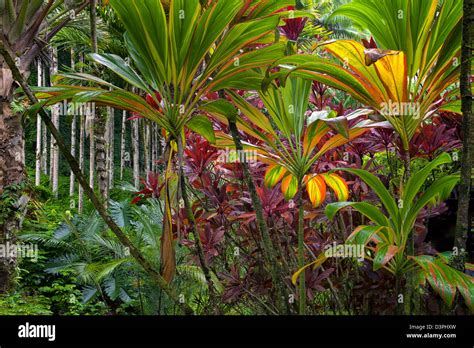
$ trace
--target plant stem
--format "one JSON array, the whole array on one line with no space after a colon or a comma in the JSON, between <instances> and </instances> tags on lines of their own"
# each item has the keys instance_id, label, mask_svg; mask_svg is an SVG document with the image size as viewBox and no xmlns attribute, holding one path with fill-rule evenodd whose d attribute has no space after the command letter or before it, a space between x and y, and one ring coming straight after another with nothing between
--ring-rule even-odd
<instances>
[{"instance_id":1,"label":"plant stem","mask_svg":"<svg viewBox=\"0 0 474 348\"><path fill-rule=\"evenodd\" d=\"M303 193L301 187L301 183L297 186L300 188L298 194L297 205L298 203L298 224L297 228L298 250L298 268L300 269L305 266L304 249L304 214L303 197ZM306 315L306 293L305 274L304 270L299 277L299 315Z\"/></svg>"},{"instance_id":2,"label":"plant stem","mask_svg":"<svg viewBox=\"0 0 474 348\"><path fill-rule=\"evenodd\" d=\"M415 294L417 294L416 290L417 286L416 279L416 273L412 270L406 273L406 294L404 299L405 305L405 314L408 315L412 314L414 308L418 308L419 297ZM402 186L404 190L405 186L409 179L411 175L411 160L409 151L409 147L404 147L403 158L404 170ZM407 245L406 250L407 256L415 256L415 240L414 229L409 233L407 240ZM402 202L403 205L407 202Z\"/></svg>"}]
</instances>

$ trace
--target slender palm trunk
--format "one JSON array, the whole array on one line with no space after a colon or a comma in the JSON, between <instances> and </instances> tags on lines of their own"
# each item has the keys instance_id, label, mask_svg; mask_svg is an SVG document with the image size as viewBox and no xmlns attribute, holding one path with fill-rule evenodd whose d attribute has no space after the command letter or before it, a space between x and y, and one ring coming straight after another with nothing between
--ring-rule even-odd
<instances>
[{"instance_id":1,"label":"slender palm trunk","mask_svg":"<svg viewBox=\"0 0 474 348\"><path fill-rule=\"evenodd\" d=\"M84 169L84 152L86 125L86 116L84 115L80 115L79 120L80 124L79 131L79 168L82 173L83 173ZM78 212L81 213L83 212L84 194L83 189L81 185L79 185L78 192Z\"/></svg>"},{"instance_id":2,"label":"slender palm trunk","mask_svg":"<svg viewBox=\"0 0 474 348\"><path fill-rule=\"evenodd\" d=\"M76 141L77 121L77 117L75 114L72 119L71 130L71 155L76 158ZM73 171L71 171L70 174L70 190L69 194L71 198L71 207L73 208L75 207L75 203L73 197L74 197L75 189L75 176Z\"/></svg>"},{"instance_id":3,"label":"slender palm trunk","mask_svg":"<svg viewBox=\"0 0 474 348\"><path fill-rule=\"evenodd\" d=\"M42 170L44 175L48 175L48 143L48 134L47 129L44 124L43 122L42 125L42 147L41 164Z\"/></svg>"},{"instance_id":4,"label":"slender palm trunk","mask_svg":"<svg viewBox=\"0 0 474 348\"><path fill-rule=\"evenodd\" d=\"M470 0L464 0L463 35L462 42L460 86L462 102L463 122L463 147L461 167L461 183L459 189L459 195L455 239L454 243L462 256L462 250L466 250L466 244L468 236L470 214L469 213L471 186L472 167L474 169L474 121L472 109L471 75L472 53L473 47L474 5L474 1Z\"/></svg>"},{"instance_id":5,"label":"slender palm trunk","mask_svg":"<svg viewBox=\"0 0 474 348\"><path fill-rule=\"evenodd\" d=\"M139 123L140 119L134 119L132 122L132 136L133 158L133 175L134 185L137 189L139 187L140 169L139 162L140 158L139 133Z\"/></svg>"},{"instance_id":6,"label":"slender palm trunk","mask_svg":"<svg viewBox=\"0 0 474 348\"><path fill-rule=\"evenodd\" d=\"M42 171L44 175L48 175L48 139L48 134L47 129L42 121L41 134L42 139L41 144L41 162L40 166ZM39 61L38 66L38 86L45 86L45 73L43 65ZM41 70L41 74L39 73Z\"/></svg>"},{"instance_id":7,"label":"slender palm trunk","mask_svg":"<svg viewBox=\"0 0 474 348\"><path fill-rule=\"evenodd\" d=\"M76 138L77 120L77 116L78 115L74 114L72 119L71 130L71 155L76 158ZM70 174L70 191L69 193L71 201L71 208L75 208L74 192L75 194L75 176L73 171L71 169ZM70 62L71 68L73 71L75 67L75 61L74 48L71 48L70 52L71 54L71 58Z\"/></svg>"},{"instance_id":8,"label":"slender palm trunk","mask_svg":"<svg viewBox=\"0 0 474 348\"><path fill-rule=\"evenodd\" d=\"M37 115L36 138L36 152L35 175L35 186L39 186L41 182L41 171L42 157L41 159L42 153L42 125L41 116ZM37 85L42 86L43 74L41 61L38 61L37 68L38 71L37 76L37 81L38 79Z\"/></svg>"},{"instance_id":9,"label":"slender palm trunk","mask_svg":"<svg viewBox=\"0 0 474 348\"><path fill-rule=\"evenodd\" d=\"M406 315L415 314L414 310L419 307L419 303L421 299L417 294L416 287L417 289L416 273L413 271L409 271L404 275L406 280L406 286L404 298L404 306ZM404 148L403 157L404 172L402 180L402 185L406 185L411 175L411 160L410 155L409 148ZM406 253L407 257L414 256L415 254L415 230L413 229L408 236L406 248ZM400 200L399 205L405 204L406 203Z\"/></svg>"},{"instance_id":10,"label":"slender palm trunk","mask_svg":"<svg viewBox=\"0 0 474 348\"><path fill-rule=\"evenodd\" d=\"M84 174L85 164L85 140L87 132L88 110L90 108L86 108L86 111L84 115L79 115L79 170ZM79 214L82 214L84 206L84 191L82 186L78 184L78 210ZM79 55L79 60L81 64L79 71L81 72L83 71L82 67L84 62L84 56L81 52Z\"/></svg>"},{"instance_id":11,"label":"slender palm trunk","mask_svg":"<svg viewBox=\"0 0 474 348\"><path fill-rule=\"evenodd\" d=\"M96 110L93 110L92 114L90 115L89 128L90 145L89 148L89 184L92 189L94 189L95 173L96 168L95 167L95 130L96 124L95 126L97 116L99 116ZM97 14L96 10L97 4L97 0L90 0L90 19L91 41L91 48L93 53L97 53L98 49L97 42Z\"/></svg>"},{"instance_id":12,"label":"slender palm trunk","mask_svg":"<svg viewBox=\"0 0 474 348\"><path fill-rule=\"evenodd\" d=\"M51 175L52 190L54 197L58 198L58 192L59 170L59 151L55 140L51 137L51 145L50 149L51 165L50 169L51 171L50 175ZM51 76L58 74L58 57L57 48L53 46L52 51L52 57ZM53 123L58 130L59 128L59 109L57 106L53 106L51 113L52 113L52 119Z\"/></svg>"},{"instance_id":13,"label":"slender palm trunk","mask_svg":"<svg viewBox=\"0 0 474 348\"><path fill-rule=\"evenodd\" d=\"M97 171L98 187L102 198L107 202L109 193L108 190L107 153L106 135L107 123L107 113L99 112L97 115L94 129L95 135L95 170Z\"/></svg>"},{"instance_id":14,"label":"slender palm trunk","mask_svg":"<svg viewBox=\"0 0 474 348\"><path fill-rule=\"evenodd\" d=\"M113 187L114 179L114 159L115 153L114 149L115 143L114 144L115 132L115 110L112 108L110 108L110 112L108 120L109 121L108 128L108 138L107 136L108 142L108 171L107 175L108 179L108 188L109 192Z\"/></svg>"},{"instance_id":15,"label":"slender palm trunk","mask_svg":"<svg viewBox=\"0 0 474 348\"><path fill-rule=\"evenodd\" d=\"M127 113L125 110L122 112L121 133L121 137L120 158L120 179L122 182L123 178L125 165L126 155L126 125Z\"/></svg>"},{"instance_id":16,"label":"slender palm trunk","mask_svg":"<svg viewBox=\"0 0 474 348\"><path fill-rule=\"evenodd\" d=\"M175 275L176 267L176 257L175 244L173 232L173 219L172 215L173 200L173 196L171 192L171 178L174 171L174 165L173 160L174 154L170 144L168 144L165 153L164 190L164 209L163 226L160 243L160 270L163 277L169 284Z\"/></svg>"},{"instance_id":17,"label":"slender palm trunk","mask_svg":"<svg viewBox=\"0 0 474 348\"><path fill-rule=\"evenodd\" d=\"M41 119L38 115L37 117L36 134L36 154L35 175L35 186L39 186L41 182L41 157L42 153L41 149L42 131L42 124Z\"/></svg>"},{"instance_id":18,"label":"slender palm trunk","mask_svg":"<svg viewBox=\"0 0 474 348\"><path fill-rule=\"evenodd\" d=\"M145 172L146 174L151 171L150 162L151 164L151 160L150 141L151 140L150 133L150 126L148 120L144 120L143 125L144 143L143 141L144 147L144 152Z\"/></svg>"},{"instance_id":19,"label":"slender palm trunk","mask_svg":"<svg viewBox=\"0 0 474 348\"><path fill-rule=\"evenodd\" d=\"M89 143L89 186L94 190L95 174L96 169L95 166L95 125L96 111L93 107L91 111L92 112L88 112L88 121Z\"/></svg>"},{"instance_id":20,"label":"slender palm trunk","mask_svg":"<svg viewBox=\"0 0 474 348\"><path fill-rule=\"evenodd\" d=\"M152 123L151 130L151 168L152 172L156 172L157 154L157 125L154 123Z\"/></svg>"}]
</instances>

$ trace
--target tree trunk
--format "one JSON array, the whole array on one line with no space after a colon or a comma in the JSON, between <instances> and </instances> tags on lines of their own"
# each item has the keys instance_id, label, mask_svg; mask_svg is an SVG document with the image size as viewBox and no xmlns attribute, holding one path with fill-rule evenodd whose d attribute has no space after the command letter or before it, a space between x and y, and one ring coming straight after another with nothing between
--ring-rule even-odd
<instances>
[{"instance_id":1,"label":"tree trunk","mask_svg":"<svg viewBox=\"0 0 474 348\"><path fill-rule=\"evenodd\" d=\"M43 122L42 125L42 151L41 160L42 160L41 164L42 170L44 175L48 175L48 143L48 134L47 129L44 124Z\"/></svg>"},{"instance_id":2,"label":"tree trunk","mask_svg":"<svg viewBox=\"0 0 474 348\"><path fill-rule=\"evenodd\" d=\"M157 172L157 168L158 152L157 148L158 144L157 129L157 124L153 122L152 127L152 160L151 167L153 172Z\"/></svg>"},{"instance_id":3,"label":"tree trunk","mask_svg":"<svg viewBox=\"0 0 474 348\"><path fill-rule=\"evenodd\" d=\"M76 158L76 137L77 121L77 117L75 114L72 119L71 132L71 155ZM75 176L73 171L71 171L70 174L70 192L69 192L71 199L71 208L75 207L74 197L75 189Z\"/></svg>"},{"instance_id":4,"label":"tree trunk","mask_svg":"<svg viewBox=\"0 0 474 348\"><path fill-rule=\"evenodd\" d=\"M55 140L51 137L51 166L50 168L51 172L51 176L52 190L54 197L58 198L58 189L59 167L59 151ZM58 74L58 59L57 48L53 47L52 50L52 57L51 76ZM59 110L57 106L53 106L51 110L52 114L52 119L53 123L58 130L59 128Z\"/></svg>"},{"instance_id":5,"label":"tree trunk","mask_svg":"<svg viewBox=\"0 0 474 348\"><path fill-rule=\"evenodd\" d=\"M140 150L139 143L139 123L140 119L134 119L132 122L132 129L133 135L132 135L133 157L133 171L134 187L139 188L140 169L139 164L140 155L139 150Z\"/></svg>"},{"instance_id":6,"label":"tree trunk","mask_svg":"<svg viewBox=\"0 0 474 348\"><path fill-rule=\"evenodd\" d=\"M21 216L25 205L25 200L22 195L23 188L22 186L26 178L24 163L23 130L20 114L13 114L11 107L11 103L13 96L13 80L11 71L7 68L3 68L3 60L0 55L0 171L0 245L6 248L9 245L14 247L16 243L16 233L20 230L22 220ZM8 291L13 287L16 264L16 255L0 255L0 293L4 293ZM6 195L9 199L4 199L1 195Z\"/></svg>"},{"instance_id":7,"label":"tree trunk","mask_svg":"<svg viewBox=\"0 0 474 348\"><path fill-rule=\"evenodd\" d=\"M42 157L41 159L42 153L42 123L41 118L38 114L37 116L36 139L36 155L35 178L35 186L39 186L41 182L41 171ZM43 74L41 61L38 61L37 68L38 69L37 76L37 85L42 87Z\"/></svg>"},{"instance_id":8,"label":"tree trunk","mask_svg":"<svg viewBox=\"0 0 474 348\"><path fill-rule=\"evenodd\" d=\"M96 111L93 107L88 114L88 121L89 141L90 145L89 146L89 185L94 191L95 167L95 131L94 129L95 125Z\"/></svg>"},{"instance_id":9,"label":"tree trunk","mask_svg":"<svg viewBox=\"0 0 474 348\"><path fill-rule=\"evenodd\" d=\"M124 172L126 156L126 125L127 113L124 109L122 113L121 134L121 138L120 159L120 179L122 182Z\"/></svg>"},{"instance_id":10,"label":"tree trunk","mask_svg":"<svg viewBox=\"0 0 474 348\"><path fill-rule=\"evenodd\" d=\"M90 17L91 37L91 45L92 51L93 53L97 53L98 49L97 40L97 11L96 13L97 0L91 0L90 3Z\"/></svg>"},{"instance_id":11,"label":"tree trunk","mask_svg":"<svg viewBox=\"0 0 474 348\"><path fill-rule=\"evenodd\" d=\"M97 115L94 129L95 133L95 140L96 144L95 155L95 170L97 171L98 185L100 194L106 204L108 198L108 188L107 165L107 156L106 139L105 132L106 134L107 115L100 111Z\"/></svg>"},{"instance_id":12,"label":"tree trunk","mask_svg":"<svg viewBox=\"0 0 474 348\"><path fill-rule=\"evenodd\" d=\"M474 166L474 123L472 110L471 75L471 61L472 57L474 16L473 12L474 0L464 0L463 35L462 41L460 85L462 102L463 122L462 126L463 132L463 147L461 167L461 183L459 187L459 195L454 247L457 247L461 256L466 248L466 242L468 237L469 221L469 212L472 170Z\"/></svg>"},{"instance_id":13,"label":"tree trunk","mask_svg":"<svg viewBox=\"0 0 474 348\"><path fill-rule=\"evenodd\" d=\"M82 173L84 172L84 145L85 141L86 123L86 116L84 115L80 115L79 122L80 120L79 135L79 168ZM78 212L81 214L83 211L83 197L84 199L83 189L81 185L79 185L78 192Z\"/></svg>"},{"instance_id":14,"label":"tree trunk","mask_svg":"<svg viewBox=\"0 0 474 348\"><path fill-rule=\"evenodd\" d=\"M145 171L145 175L147 175L151 170L150 164L151 160L150 141L151 141L150 132L150 126L148 120L144 120L143 124L144 132L144 153Z\"/></svg>"},{"instance_id":15,"label":"tree trunk","mask_svg":"<svg viewBox=\"0 0 474 348\"><path fill-rule=\"evenodd\" d=\"M96 156L95 149L95 145L96 119L101 115L94 109L90 118L89 131L90 140L89 157L89 184L93 191L94 189L95 169L95 162ZM91 41L91 48L93 53L97 53L98 49L97 44L97 11L96 13L97 0L90 0L90 19Z\"/></svg>"},{"instance_id":16,"label":"tree trunk","mask_svg":"<svg viewBox=\"0 0 474 348\"><path fill-rule=\"evenodd\" d=\"M77 120L77 116L78 115L74 114L72 119L71 132L71 155L76 158L76 136ZM75 208L74 192L75 194L75 176L73 171L71 169L70 174L70 190L69 194L70 196L71 208ZM71 54L71 58L70 62L71 68L74 72L75 67L75 63L74 48L71 48L70 52Z\"/></svg>"},{"instance_id":17,"label":"tree trunk","mask_svg":"<svg viewBox=\"0 0 474 348\"><path fill-rule=\"evenodd\" d=\"M108 175L107 173L108 181L108 186L109 192L113 188L114 178L114 158L115 154L114 149L115 143L114 145L115 135L115 110L112 108L110 108L110 112L108 120L109 121L108 130L108 145L109 149L108 154Z\"/></svg>"},{"instance_id":18,"label":"tree trunk","mask_svg":"<svg viewBox=\"0 0 474 348\"><path fill-rule=\"evenodd\" d=\"M42 123L42 152L41 161L42 159L41 165L43 172L44 176L49 174L48 169L48 150L49 146L48 137L48 132L46 127L44 123ZM46 86L46 80L44 67L42 67L43 71L41 84L42 86Z\"/></svg>"}]
</instances>

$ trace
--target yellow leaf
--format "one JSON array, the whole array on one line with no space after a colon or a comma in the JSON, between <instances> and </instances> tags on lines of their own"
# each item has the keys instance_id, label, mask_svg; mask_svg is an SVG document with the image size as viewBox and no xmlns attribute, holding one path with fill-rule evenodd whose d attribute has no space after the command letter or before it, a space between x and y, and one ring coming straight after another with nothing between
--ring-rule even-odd
<instances>
[{"instance_id":1,"label":"yellow leaf","mask_svg":"<svg viewBox=\"0 0 474 348\"><path fill-rule=\"evenodd\" d=\"M308 179L306 183L306 187L310 200L312 203L313 207L317 207L321 205L324 200L326 196L326 184L324 180L319 174Z\"/></svg>"},{"instance_id":2,"label":"yellow leaf","mask_svg":"<svg viewBox=\"0 0 474 348\"><path fill-rule=\"evenodd\" d=\"M347 201L349 197L349 189L347 184L345 180L337 174L332 173L330 174L321 174L328 186L330 186L336 195L337 199L340 201Z\"/></svg>"},{"instance_id":3,"label":"yellow leaf","mask_svg":"<svg viewBox=\"0 0 474 348\"><path fill-rule=\"evenodd\" d=\"M282 192L284 195L286 200L290 200L291 199L296 195L298 188L298 184L297 180L293 175L289 174L287 174L283 179L281 188Z\"/></svg>"},{"instance_id":4,"label":"yellow leaf","mask_svg":"<svg viewBox=\"0 0 474 348\"><path fill-rule=\"evenodd\" d=\"M264 183L266 187L270 188L277 184L284 176L287 172L285 168L280 165L274 164L276 165L271 165L267 168L264 179Z\"/></svg>"}]
</instances>

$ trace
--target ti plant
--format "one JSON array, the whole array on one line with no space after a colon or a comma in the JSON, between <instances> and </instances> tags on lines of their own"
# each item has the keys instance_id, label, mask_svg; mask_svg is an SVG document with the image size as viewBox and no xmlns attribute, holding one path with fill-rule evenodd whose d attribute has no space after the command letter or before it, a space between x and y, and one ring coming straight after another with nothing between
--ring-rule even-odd
<instances>
[{"instance_id":1,"label":"ti plant","mask_svg":"<svg viewBox=\"0 0 474 348\"><path fill-rule=\"evenodd\" d=\"M269 113L269 117L243 99L240 95L232 91L228 92L233 105L229 101L219 100L206 105L202 108L221 121L226 122L228 115L233 114L241 129L259 141L261 145L244 143L244 150L257 153L257 159L269 165L265 175L264 182L267 187L272 187L281 181L281 189L287 201L297 197L298 210L298 267L304 266L304 220L303 193L305 187L314 208L320 205L325 201L327 185L333 190L338 200L347 200L349 195L348 187L343 178L333 173L312 173L311 168L325 153L348 142L366 132L367 128L357 126L349 129L347 120L371 112L367 110L359 110L346 117L335 117L335 113L326 111L312 113L310 117L306 116L311 86L311 81L291 77L285 87L272 86L266 93L260 93L260 97ZM216 146L223 148L232 146L232 137L222 132L216 134ZM306 294L304 277L299 284L300 314L304 314L306 309L305 298ZM243 116L238 116L235 107L239 109Z\"/></svg>"},{"instance_id":2,"label":"ti plant","mask_svg":"<svg viewBox=\"0 0 474 348\"><path fill-rule=\"evenodd\" d=\"M445 94L448 88L453 86L459 80L460 64L462 3L456 0L438 1L397 0L391 1L358 0L340 7L332 16L346 16L354 20L355 24L369 29L379 48L366 49L363 45L353 40L339 40L319 45L335 58L339 64L329 63L326 59L313 55L300 55L282 59L276 64L286 68L275 76L286 76L289 70L298 75L313 79L337 89L343 90L362 103L376 110L390 123L400 136L406 157L405 162L408 177L409 173L409 142L422 122L438 111L443 109L460 113L460 103L454 96L459 93L458 87Z\"/></svg>"},{"instance_id":3,"label":"ti plant","mask_svg":"<svg viewBox=\"0 0 474 348\"><path fill-rule=\"evenodd\" d=\"M45 99L41 104L51 105L66 98L78 102L91 101L98 105L127 110L157 123L166 133L165 167L165 208L162 244L162 274L169 283L175 272L175 243L172 230L172 207L176 205L181 195L193 227L192 210L186 196L182 166L186 128L198 132L211 142L215 141L212 123L205 117L197 114L202 97L212 92L225 88L252 89L260 85L261 76L252 69L268 65L284 54L284 44L267 45L275 40L275 31L284 13L275 13L281 8L289 5L287 1L244 2L240 0L216 0L207 2L205 7L199 0L171 0L166 10L160 0L126 1L110 0L110 4L123 23L126 32L124 39L130 58L138 72L122 58L111 54L93 54L89 57L96 62L109 68L132 86L138 93L147 94L146 98L113 85L97 77L85 74L69 74L64 76L70 79L90 82L94 87L85 87L70 85L58 85L38 90L38 98ZM197 250L201 263L205 268L198 234L194 233L197 243ZM258 50L245 51L245 47L262 43L266 45ZM172 194L172 186L181 188L181 193ZM182 164L176 166L176 159Z\"/></svg>"},{"instance_id":4,"label":"ti plant","mask_svg":"<svg viewBox=\"0 0 474 348\"><path fill-rule=\"evenodd\" d=\"M333 219L339 210L352 207L370 220L372 224L358 226L346 240L345 245L361 245L365 247L365 258L372 262L374 271L383 269L393 274L398 280L409 271L417 271L417 278L423 286L427 281L448 305L452 305L458 289L470 310L474 310L474 278L453 268L448 265L449 257L441 253L436 256L422 255L411 256L407 254L407 243L414 230L414 225L417 217L421 210L428 205L446 198L450 193L459 180L459 175L449 175L441 177L432 183L424 192L417 196L431 173L436 167L452 162L449 154L443 153L419 171L413 174L402 188L397 202L377 177L364 170L358 169L340 169L358 176L368 184L380 200L383 210L372 204L365 202L340 202L328 204L326 208L326 213L329 219ZM326 261L330 255L325 252L317 257L314 261L298 271L293 276L293 283L306 267L312 266L316 268Z\"/></svg>"}]
</instances>

